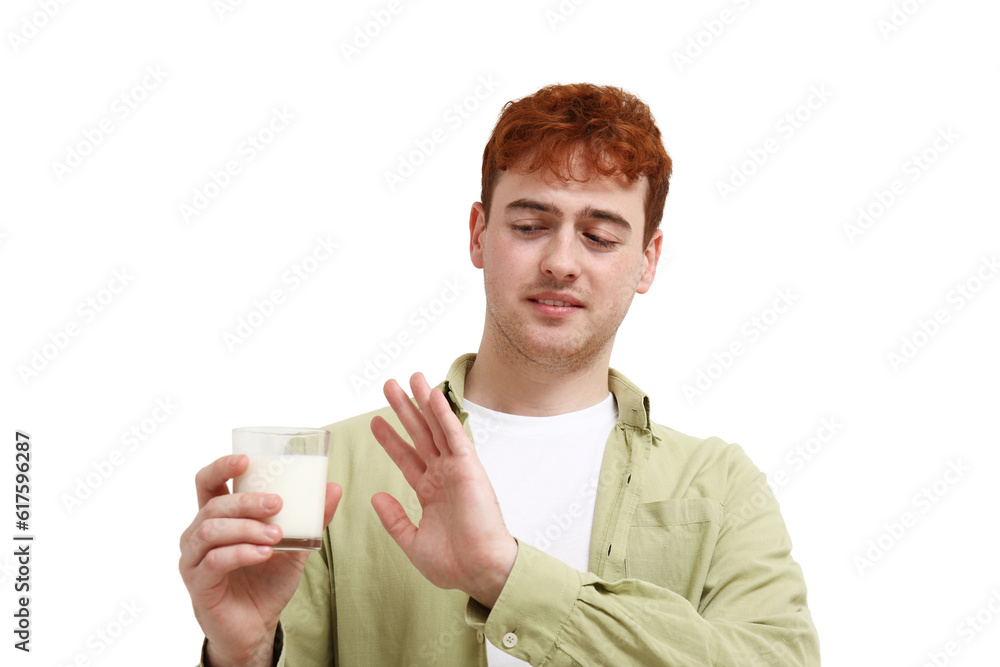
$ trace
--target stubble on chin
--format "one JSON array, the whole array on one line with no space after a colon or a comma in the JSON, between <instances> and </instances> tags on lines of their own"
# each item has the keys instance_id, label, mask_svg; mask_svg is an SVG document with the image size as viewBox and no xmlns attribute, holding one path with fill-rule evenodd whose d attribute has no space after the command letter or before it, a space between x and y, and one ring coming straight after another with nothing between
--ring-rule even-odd
<instances>
[{"instance_id":1,"label":"stubble on chin","mask_svg":"<svg viewBox=\"0 0 1000 667\"><path fill-rule=\"evenodd\" d=\"M550 340L545 330L540 328L532 332L524 322L511 318L503 318L487 301L487 326L501 356L507 363L521 367L543 368L550 371L570 374L586 370L601 358L617 327L605 336L597 335L584 336L582 340L577 338L556 347L554 339L566 337L566 333L560 330L562 325L553 325Z\"/></svg>"}]
</instances>

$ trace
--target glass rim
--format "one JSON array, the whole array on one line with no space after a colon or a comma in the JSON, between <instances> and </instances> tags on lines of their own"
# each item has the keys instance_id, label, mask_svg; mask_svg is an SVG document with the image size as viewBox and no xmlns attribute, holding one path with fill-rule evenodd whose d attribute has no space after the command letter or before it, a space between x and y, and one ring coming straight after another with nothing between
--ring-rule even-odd
<instances>
[{"instance_id":1,"label":"glass rim","mask_svg":"<svg viewBox=\"0 0 1000 667\"><path fill-rule=\"evenodd\" d=\"M320 428L298 427L262 426L256 426L254 427L238 427L232 429L233 435L242 434L253 434L283 436L321 436L330 432L325 429Z\"/></svg>"}]
</instances>

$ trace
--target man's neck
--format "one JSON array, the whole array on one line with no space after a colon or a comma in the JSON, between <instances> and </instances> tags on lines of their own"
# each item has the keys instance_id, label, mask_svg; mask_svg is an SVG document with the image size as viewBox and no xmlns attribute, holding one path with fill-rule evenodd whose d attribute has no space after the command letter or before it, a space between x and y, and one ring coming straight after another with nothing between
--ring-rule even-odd
<instances>
[{"instance_id":1,"label":"man's neck","mask_svg":"<svg viewBox=\"0 0 1000 667\"><path fill-rule=\"evenodd\" d=\"M596 405L606 398L609 392L608 383L609 353L591 363L572 370L548 367L514 355L502 354L484 338L474 364L465 378L465 398L480 406L503 413L526 416L551 416L577 411Z\"/></svg>"}]
</instances>

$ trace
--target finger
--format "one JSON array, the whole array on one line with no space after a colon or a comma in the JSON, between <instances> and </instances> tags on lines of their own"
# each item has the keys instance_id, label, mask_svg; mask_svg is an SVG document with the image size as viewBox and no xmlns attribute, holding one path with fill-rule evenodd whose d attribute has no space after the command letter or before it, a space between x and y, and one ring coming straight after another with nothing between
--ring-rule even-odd
<instances>
[{"instance_id":1,"label":"finger","mask_svg":"<svg viewBox=\"0 0 1000 667\"><path fill-rule=\"evenodd\" d=\"M440 455L440 453L434 444L433 435L427 425L426 421L418 408L414 404L395 380L388 380L384 386L384 393L391 406L413 442L418 453L424 459Z\"/></svg>"},{"instance_id":2,"label":"finger","mask_svg":"<svg viewBox=\"0 0 1000 667\"><path fill-rule=\"evenodd\" d=\"M470 451L474 454L475 448L461 423L452 410L447 400L438 388L431 392L429 399L429 411L432 416L428 423L437 424L443 432L443 438L447 443L450 451L455 454L466 453Z\"/></svg>"},{"instance_id":3,"label":"finger","mask_svg":"<svg viewBox=\"0 0 1000 667\"><path fill-rule=\"evenodd\" d=\"M448 442L439 420L432 412L429 401L432 391L422 373L415 373L411 378L410 385L425 420L433 436L434 443L442 455L451 452Z\"/></svg>"},{"instance_id":4,"label":"finger","mask_svg":"<svg viewBox=\"0 0 1000 667\"><path fill-rule=\"evenodd\" d=\"M191 533L190 537L182 546L180 564L181 568L195 568L214 549L225 546L237 544L249 544L271 546L280 540L282 532L279 526L252 519L211 518L204 521Z\"/></svg>"},{"instance_id":5,"label":"finger","mask_svg":"<svg viewBox=\"0 0 1000 667\"><path fill-rule=\"evenodd\" d=\"M195 533L205 521L215 519L229 520L248 519L262 520L277 513L282 505L281 498L277 494L254 493L235 493L213 498L202 508L182 534L179 543L182 554L186 553Z\"/></svg>"},{"instance_id":6,"label":"finger","mask_svg":"<svg viewBox=\"0 0 1000 667\"><path fill-rule=\"evenodd\" d=\"M403 474L409 485L415 489L418 482L426 470L426 464L410 444L401 438L392 426L381 417L377 416L372 419L370 428L376 439Z\"/></svg>"},{"instance_id":7,"label":"finger","mask_svg":"<svg viewBox=\"0 0 1000 667\"><path fill-rule=\"evenodd\" d=\"M381 492L373 495L371 502L383 526L392 538L412 562L414 561L410 556L410 548L416 535L417 529L407 515L399 502L388 493Z\"/></svg>"},{"instance_id":8,"label":"finger","mask_svg":"<svg viewBox=\"0 0 1000 667\"><path fill-rule=\"evenodd\" d=\"M338 483L327 483L326 488L324 520L324 526L329 525L335 513L343 494L343 489Z\"/></svg>"},{"instance_id":9,"label":"finger","mask_svg":"<svg viewBox=\"0 0 1000 667\"><path fill-rule=\"evenodd\" d=\"M209 552L194 569L190 571L190 590L193 598L196 593L201 597L207 597L212 595L215 588L226 583L227 575L237 569L258 564L269 559L274 553L271 546L247 544L238 544L219 547Z\"/></svg>"},{"instance_id":10,"label":"finger","mask_svg":"<svg viewBox=\"0 0 1000 667\"><path fill-rule=\"evenodd\" d=\"M205 506L208 501L216 496L230 494L226 482L244 472L249 464L249 458L244 455L227 455L219 458L197 472L195 479L199 509Z\"/></svg>"}]
</instances>

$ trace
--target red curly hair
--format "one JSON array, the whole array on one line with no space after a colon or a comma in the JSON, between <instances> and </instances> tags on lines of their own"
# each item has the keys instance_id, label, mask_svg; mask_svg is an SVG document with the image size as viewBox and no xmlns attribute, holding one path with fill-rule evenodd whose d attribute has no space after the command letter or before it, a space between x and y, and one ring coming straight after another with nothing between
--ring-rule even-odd
<instances>
[{"instance_id":1,"label":"red curly hair","mask_svg":"<svg viewBox=\"0 0 1000 667\"><path fill-rule=\"evenodd\" d=\"M527 97L506 103L483 153L481 200L488 215L495 186L501 172L512 167L530 173L544 168L564 182L573 180L570 169L570 160L578 148L582 149L581 157L592 172L607 177L623 177L633 184L639 177L647 177L649 186L644 207L645 218L644 247L648 244L662 218L673 164L662 143L660 132L647 105L637 97L617 87L580 83L547 86Z\"/></svg>"}]
</instances>

